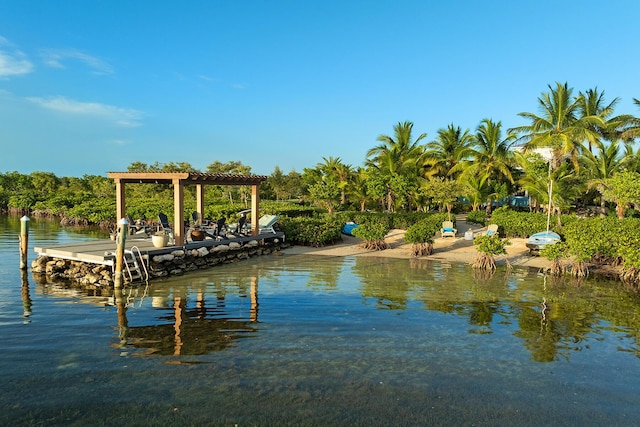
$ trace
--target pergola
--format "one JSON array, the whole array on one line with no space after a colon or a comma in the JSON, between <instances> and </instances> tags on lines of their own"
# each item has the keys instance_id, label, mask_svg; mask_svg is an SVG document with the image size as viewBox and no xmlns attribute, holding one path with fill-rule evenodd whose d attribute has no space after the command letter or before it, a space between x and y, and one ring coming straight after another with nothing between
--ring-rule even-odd
<instances>
[{"instance_id":1,"label":"pergola","mask_svg":"<svg viewBox=\"0 0 640 427\"><path fill-rule=\"evenodd\" d=\"M204 206L204 185L250 185L252 189L251 194L251 216L252 234L256 236L259 232L258 222L259 218L259 185L266 180L268 176L260 175L212 174L187 172L108 172L107 176L115 180L116 191L117 219L125 218L126 214L125 191L125 184L151 183L156 184L172 184L174 192L174 237L176 246L185 244L184 227L180 226L184 223L184 185L196 185L196 211L203 218Z\"/></svg>"}]
</instances>

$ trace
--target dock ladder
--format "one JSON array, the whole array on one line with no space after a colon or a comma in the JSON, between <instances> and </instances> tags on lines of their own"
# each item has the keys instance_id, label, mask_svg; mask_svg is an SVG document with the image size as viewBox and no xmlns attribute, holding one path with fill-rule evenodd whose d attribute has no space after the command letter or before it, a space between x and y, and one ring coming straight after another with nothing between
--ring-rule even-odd
<instances>
[{"instance_id":1,"label":"dock ladder","mask_svg":"<svg viewBox=\"0 0 640 427\"><path fill-rule=\"evenodd\" d=\"M146 260L148 260L148 255L143 256L138 247L133 245L130 250L124 250L124 265L126 269L128 278L131 283L138 280L142 282L148 282L149 278L149 272L148 272Z\"/></svg>"}]
</instances>

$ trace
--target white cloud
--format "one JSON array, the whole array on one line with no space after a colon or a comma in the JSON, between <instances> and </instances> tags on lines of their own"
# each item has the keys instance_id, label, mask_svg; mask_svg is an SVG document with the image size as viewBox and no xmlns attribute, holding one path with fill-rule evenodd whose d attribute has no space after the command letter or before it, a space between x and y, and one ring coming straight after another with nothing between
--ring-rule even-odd
<instances>
[{"instance_id":1,"label":"white cloud","mask_svg":"<svg viewBox=\"0 0 640 427\"><path fill-rule=\"evenodd\" d=\"M42 51L42 58L45 64L53 68L66 69L64 62L68 60L74 60L79 61L92 68L96 74L109 74L113 73L113 68L107 63L95 57L75 49L50 49Z\"/></svg>"},{"instance_id":2,"label":"white cloud","mask_svg":"<svg viewBox=\"0 0 640 427\"><path fill-rule=\"evenodd\" d=\"M118 107L105 104L84 102L77 101L60 96L45 98L33 97L27 98L28 101L47 109L70 115L81 115L90 116L110 121L120 127L136 127L141 125L140 121L143 117L143 113L137 110Z\"/></svg>"},{"instance_id":3,"label":"white cloud","mask_svg":"<svg viewBox=\"0 0 640 427\"><path fill-rule=\"evenodd\" d=\"M27 74L33 71L33 64L29 61L24 53L14 48L12 44L4 37L0 36L0 78L2 78Z\"/></svg>"}]
</instances>

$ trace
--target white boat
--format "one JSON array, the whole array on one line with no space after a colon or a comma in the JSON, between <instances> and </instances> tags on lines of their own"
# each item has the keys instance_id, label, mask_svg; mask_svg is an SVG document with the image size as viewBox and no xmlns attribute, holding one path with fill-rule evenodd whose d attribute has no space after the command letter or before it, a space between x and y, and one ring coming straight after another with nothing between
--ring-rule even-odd
<instances>
[{"instance_id":1,"label":"white boat","mask_svg":"<svg viewBox=\"0 0 640 427\"><path fill-rule=\"evenodd\" d=\"M526 247L530 249L530 251L538 251L542 249L547 246L552 245L561 241L560 236L556 233L552 231L545 231L543 232L535 233L528 238L526 245Z\"/></svg>"}]
</instances>

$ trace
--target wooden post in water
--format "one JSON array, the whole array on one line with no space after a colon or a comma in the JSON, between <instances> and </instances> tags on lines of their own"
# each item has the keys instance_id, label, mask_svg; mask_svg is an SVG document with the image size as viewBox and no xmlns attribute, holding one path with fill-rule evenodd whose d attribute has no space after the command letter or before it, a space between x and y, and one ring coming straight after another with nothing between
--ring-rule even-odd
<instances>
[{"instance_id":1,"label":"wooden post in water","mask_svg":"<svg viewBox=\"0 0 640 427\"><path fill-rule=\"evenodd\" d=\"M28 243L29 225L29 221L30 221L29 217L25 215L20 219L21 223L20 246L20 269L27 269L27 261Z\"/></svg>"},{"instance_id":2,"label":"wooden post in water","mask_svg":"<svg viewBox=\"0 0 640 427\"><path fill-rule=\"evenodd\" d=\"M116 263L115 267L114 288L119 290L122 286L122 273L124 261L124 253L126 237L128 232L128 221L123 217L118 223L118 232L116 240L117 244L116 251Z\"/></svg>"}]
</instances>

